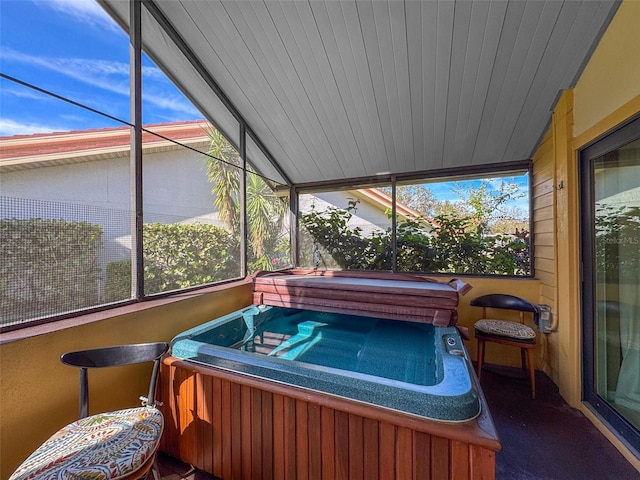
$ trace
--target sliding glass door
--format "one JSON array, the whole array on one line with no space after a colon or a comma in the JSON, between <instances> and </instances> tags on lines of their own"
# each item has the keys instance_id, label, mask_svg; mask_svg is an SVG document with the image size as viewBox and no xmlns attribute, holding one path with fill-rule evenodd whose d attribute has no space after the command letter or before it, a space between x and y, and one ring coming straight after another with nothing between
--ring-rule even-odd
<instances>
[{"instance_id":1,"label":"sliding glass door","mask_svg":"<svg viewBox=\"0 0 640 480\"><path fill-rule=\"evenodd\" d=\"M640 118L585 149L581 154L582 190L584 194L582 203L583 269L584 277L583 294L584 358L585 375L584 398L599 414L605 418L631 446L640 451Z\"/></svg>"}]
</instances>

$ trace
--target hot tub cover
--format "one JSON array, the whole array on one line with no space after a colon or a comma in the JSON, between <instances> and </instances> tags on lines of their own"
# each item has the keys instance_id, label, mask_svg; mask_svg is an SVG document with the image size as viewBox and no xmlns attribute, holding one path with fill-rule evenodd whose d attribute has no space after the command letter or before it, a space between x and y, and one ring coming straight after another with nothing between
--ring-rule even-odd
<instances>
[{"instance_id":1,"label":"hot tub cover","mask_svg":"<svg viewBox=\"0 0 640 480\"><path fill-rule=\"evenodd\" d=\"M418 275L378 272L286 270L278 272L257 272L253 277L253 303L275 306L332 312L418 322L432 323L437 326L454 326L457 322L457 307L460 295L465 295L472 287L461 280L454 279L446 283Z\"/></svg>"}]
</instances>

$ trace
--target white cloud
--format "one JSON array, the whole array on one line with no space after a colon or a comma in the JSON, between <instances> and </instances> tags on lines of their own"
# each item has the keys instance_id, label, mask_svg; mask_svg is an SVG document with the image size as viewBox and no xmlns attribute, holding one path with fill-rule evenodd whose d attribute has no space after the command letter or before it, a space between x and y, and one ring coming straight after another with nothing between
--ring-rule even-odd
<instances>
[{"instance_id":1,"label":"white cloud","mask_svg":"<svg viewBox=\"0 0 640 480\"><path fill-rule=\"evenodd\" d=\"M127 63L93 59L54 57L44 57L20 52L10 48L3 48L2 52L3 62L15 62L56 72L84 83L122 95L129 95L129 67Z\"/></svg>"},{"instance_id":2,"label":"white cloud","mask_svg":"<svg viewBox=\"0 0 640 480\"><path fill-rule=\"evenodd\" d=\"M65 113L59 115L59 119L66 122L70 125L77 126L73 127L65 128L65 130L81 129L80 125L87 122L87 117L83 116Z\"/></svg>"},{"instance_id":3,"label":"white cloud","mask_svg":"<svg viewBox=\"0 0 640 480\"><path fill-rule=\"evenodd\" d=\"M5 82L2 86L2 96L14 97L28 99L34 99L39 101L43 101L47 99L47 96L44 94L27 88L19 87L13 87L9 82Z\"/></svg>"},{"instance_id":4,"label":"white cloud","mask_svg":"<svg viewBox=\"0 0 640 480\"><path fill-rule=\"evenodd\" d=\"M143 68L143 79L151 80L168 81L168 80L164 73L158 67L145 65Z\"/></svg>"},{"instance_id":5,"label":"white cloud","mask_svg":"<svg viewBox=\"0 0 640 480\"><path fill-rule=\"evenodd\" d=\"M201 113L187 101L182 98L173 98L160 95L147 94L143 94L143 100L162 109L194 115L198 116L198 118L202 117Z\"/></svg>"},{"instance_id":6,"label":"white cloud","mask_svg":"<svg viewBox=\"0 0 640 480\"><path fill-rule=\"evenodd\" d=\"M107 28L116 31L122 31L120 27L116 24L100 5L94 0L38 0L36 3L72 17L76 20L94 27Z\"/></svg>"},{"instance_id":7,"label":"white cloud","mask_svg":"<svg viewBox=\"0 0 640 480\"><path fill-rule=\"evenodd\" d=\"M130 93L129 76L129 67L128 63L98 59L54 57L47 57L23 53L10 48L1 49L3 62L15 62L55 72L72 79L102 90L124 97L128 97ZM166 89L162 84L168 85L168 81L162 72L156 67L145 67L144 82L143 89L145 102L161 109L190 114L199 114L195 108L183 97L172 94L167 96Z\"/></svg>"},{"instance_id":8,"label":"white cloud","mask_svg":"<svg viewBox=\"0 0 640 480\"><path fill-rule=\"evenodd\" d=\"M65 131L65 129L58 126L46 125L34 123L22 123L11 120L10 119L0 118L0 136L5 137L5 136L24 135L39 133L47 133L61 131Z\"/></svg>"}]
</instances>

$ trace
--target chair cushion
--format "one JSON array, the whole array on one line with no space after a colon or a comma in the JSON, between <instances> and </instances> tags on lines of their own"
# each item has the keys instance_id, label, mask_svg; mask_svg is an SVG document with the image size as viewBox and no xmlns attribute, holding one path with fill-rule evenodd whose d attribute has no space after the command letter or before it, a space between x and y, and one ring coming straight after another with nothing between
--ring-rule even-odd
<instances>
[{"instance_id":1,"label":"chair cushion","mask_svg":"<svg viewBox=\"0 0 640 480\"><path fill-rule=\"evenodd\" d=\"M526 325L511 321L499 320L484 319L476 322L474 326L476 331L484 334L510 338L511 339L531 342L535 340L536 334L534 330Z\"/></svg>"},{"instance_id":2,"label":"chair cushion","mask_svg":"<svg viewBox=\"0 0 640 480\"><path fill-rule=\"evenodd\" d=\"M9 479L11 480L43 479L70 480L116 480L134 472L146 463L155 453L162 433L164 424L161 412L154 407L141 407L99 414L81 419L62 428L30 455Z\"/></svg>"}]
</instances>

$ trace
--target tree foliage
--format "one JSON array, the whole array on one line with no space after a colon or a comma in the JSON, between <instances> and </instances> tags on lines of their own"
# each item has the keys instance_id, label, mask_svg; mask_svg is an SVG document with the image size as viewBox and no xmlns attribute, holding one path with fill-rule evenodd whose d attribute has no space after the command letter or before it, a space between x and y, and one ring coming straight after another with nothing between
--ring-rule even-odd
<instances>
[{"instance_id":1,"label":"tree foliage","mask_svg":"<svg viewBox=\"0 0 640 480\"><path fill-rule=\"evenodd\" d=\"M529 239L527 230L517 230L510 234L491 232L492 215L514 194L507 189L499 196L489 195L487 190L468 192L468 202L452 211L444 206L441 213L433 217L421 217L399 221L396 232L397 254L397 270L446 273L525 275L530 273ZM389 270L393 268L392 249L393 236L391 229L374 231L364 236L361 227L351 226L350 221L357 212L357 203L351 199L345 209L330 207L324 211L317 211L314 206L309 213L301 215L300 220L304 233L301 239L301 255L306 263L331 268L374 270ZM438 206L429 202L429 208L436 212ZM430 199L425 194L422 199Z\"/></svg>"},{"instance_id":2,"label":"tree foliage","mask_svg":"<svg viewBox=\"0 0 640 480\"><path fill-rule=\"evenodd\" d=\"M211 191L215 198L214 205L218 210L220 219L224 221L231 234L235 235L239 227L238 206L240 186L240 158L236 150L219 131L212 127L207 131L210 141L210 146L205 158L208 180L212 184Z\"/></svg>"},{"instance_id":3,"label":"tree foliage","mask_svg":"<svg viewBox=\"0 0 640 480\"><path fill-rule=\"evenodd\" d=\"M459 218L470 217L483 218L491 233L500 233L507 234L528 229L528 223L524 218L527 214L516 207L512 206L512 201L524 197L525 193L521 191L518 185L503 178L497 180L482 180L472 183L468 181L455 182L452 191L457 197L456 201L438 199L427 184L399 185L396 192L397 201L420 213L424 218L434 218L438 216L458 217ZM390 187L382 189L390 194Z\"/></svg>"},{"instance_id":4,"label":"tree foliage","mask_svg":"<svg viewBox=\"0 0 640 480\"><path fill-rule=\"evenodd\" d=\"M419 212L426 217L433 217L441 213L441 209L443 204L429 188L422 184L415 184L411 185L406 185L398 186L396 190L396 201L409 207ZM382 188L382 190L391 196L391 188Z\"/></svg>"},{"instance_id":5,"label":"tree foliage","mask_svg":"<svg viewBox=\"0 0 640 480\"><path fill-rule=\"evenodd\" d=\"M246 210L249 242L248 257L248 267L250 271L259 270L271 270L289 266L289 243L288 232L284 231L284 220L288 205L281 199L277 197L268 182L249 168L246 184ZM238 152L220 132L212 128L208 131L210 146L205 159L209 180L212 184L211 192L215 195L214 205L218 210L219 217L225 224L232 236L236 237L240 227L240 176L243 172L239 166Z\"/></svg>"}]
</instances>

